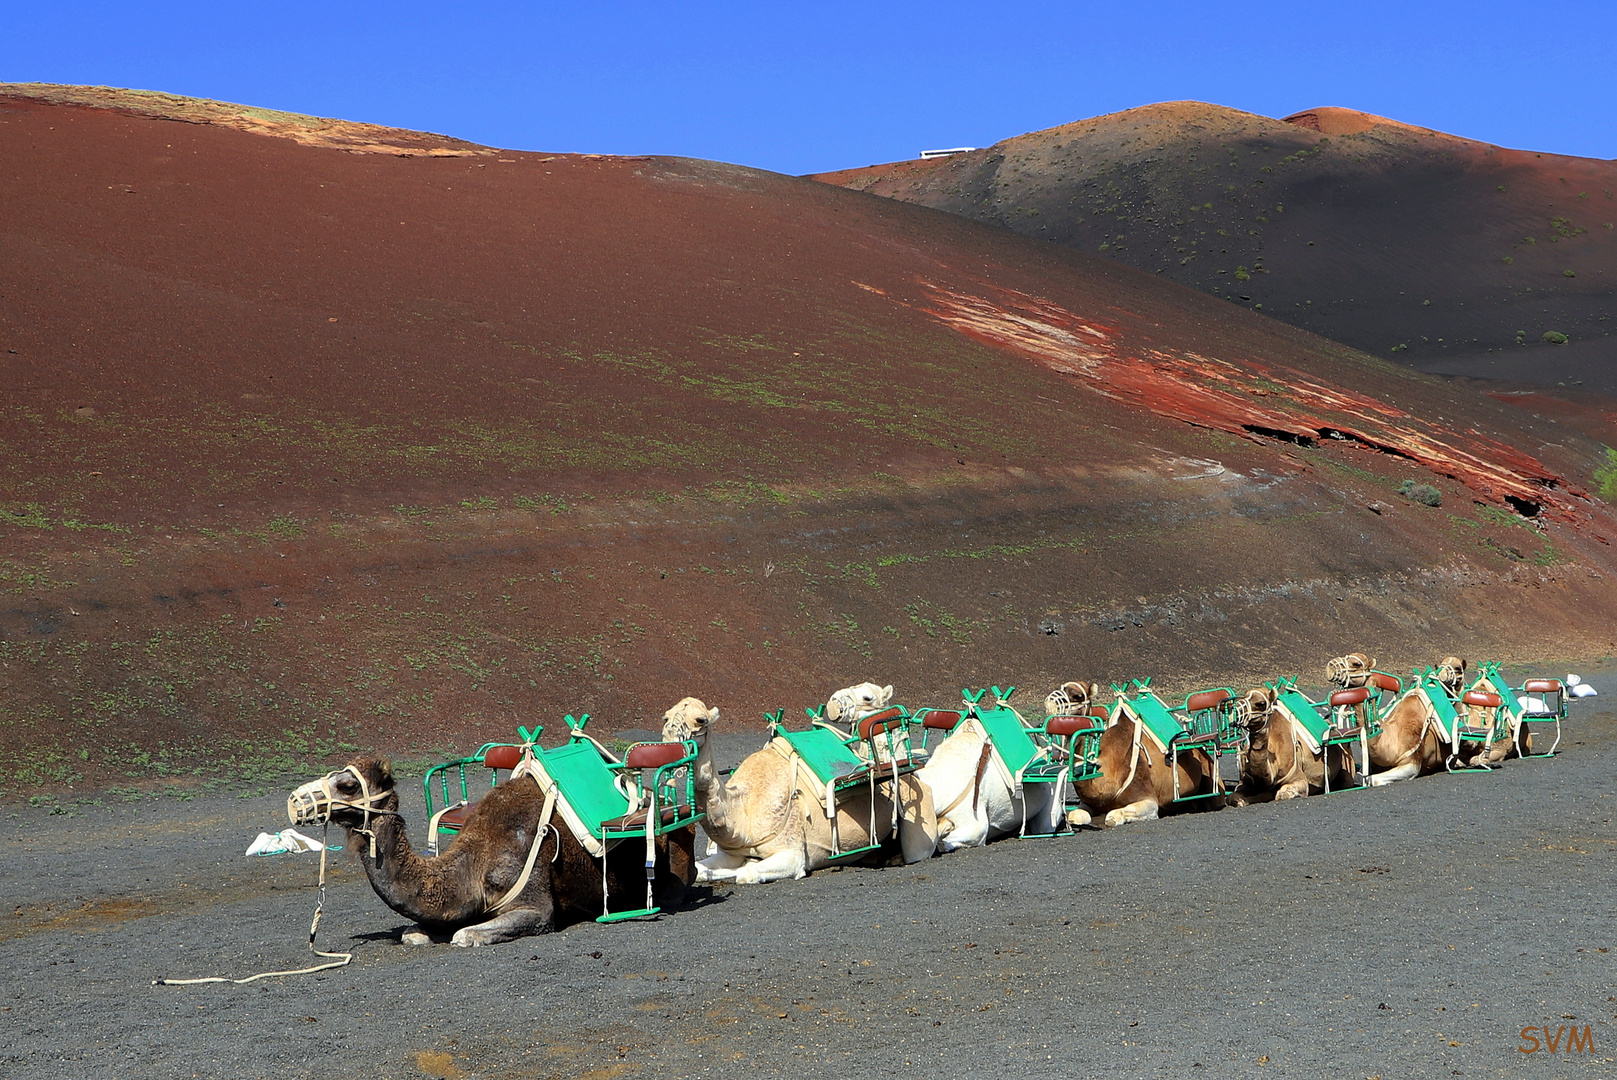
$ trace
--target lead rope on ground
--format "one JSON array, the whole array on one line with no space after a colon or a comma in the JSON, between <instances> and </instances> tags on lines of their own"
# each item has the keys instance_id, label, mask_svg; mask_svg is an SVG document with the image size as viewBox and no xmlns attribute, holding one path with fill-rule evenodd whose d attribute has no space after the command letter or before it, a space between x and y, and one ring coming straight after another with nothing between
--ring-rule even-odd
<instances>
[{"instance_id":1,"label":"lead rope on ground","mask_svg":"<svg viewBox=\"0 0 1617 1080\"><path fill-rule=\"evenodd\" d=\"M315 949L315 941L322 916L326 893L327 845L328 825L322 829L321 850L318 885L319 891L316 908L311 923L308 940L308 948L313 955L328 958L328 962L298 969L262 972L245 978L211 977L184 979L157 978L152 985L190 985L214 983L248 984L264 978L308 974L347 966L352 960L353 954L349 952L328 952Z\"/></svg>"}]
</instances>

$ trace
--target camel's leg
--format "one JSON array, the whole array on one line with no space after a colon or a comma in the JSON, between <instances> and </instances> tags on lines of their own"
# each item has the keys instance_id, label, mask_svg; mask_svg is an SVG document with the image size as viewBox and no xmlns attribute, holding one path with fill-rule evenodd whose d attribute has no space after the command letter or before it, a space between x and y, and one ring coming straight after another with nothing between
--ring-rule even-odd
<instances>
[{"instance_id":1,"label":"camel's leg","mask_svg":"<svg viewBox=\"0 0 1617 1080\"><path fill-rule=\"evenodd\" d=\"M1306 774L1300 769L1296 769L1293 776L1281 784L1274 796L1275 801L1304 797L1309 794L1309 784Z\"/></svg>"},{"instance_id":2,"label":"camel's leg","mask_svg":"<svg viewBox=\"0 0 1617 1080\"><path fill-rule=\"evenodd\" d=\"M462 928L453 935L451 944L458 947L476 947L504 943L521 937L545 933L553 929L552 908L547 898L542 909L537 907L517 908L481 924Z\"/></svg>"},{"instance_id":3,"label":"camel's leg","mask_svg":"<svg viewBox=\"0 0 1617 1080\"><path fill-rule=\"evenodd\" d=\"M734 876L734 871L745 865L748 860L743 856L733 855L715 847L715 852L697 863L696 882L702 883L720 880L728 880Z\"/></svg>"},{"instance_id":4,"label":"camel's leg","mask_svg":"<svg viewBox=\"0 0 1617 1080\"><path fill-rule=\"evenodd\" d=\"M796 845L790 848L779 851L763 859L746 863L743 867L729 873L728 878L738 884L761 884L786 879L799 879L807 875L806 856L803 847Z\"/></svg>"},{"instance_id":5,"label":"camel's leg","mask_svg":"<svg viewBox=\"0 0 1617 1080\"><path fill-rule=\"evenodd\" d=\"M1065 819L1068 825L1074 829L1091 824L1092 817L1089 811L1082 807L1074 807L1066 812Z\"/></svg>"},{"instance_id":6,"label":"camel's leg","mask_svg":"<svg viewBox=\"0 0 1617 1080\"><path fill-rule=\"evenodd\" d=\"M1107 813L1104 820L1108 827L1139 820L1156 820L1159 815L1159 804L1155 798L1145 798L1115 809Z\"/></svg>"},{"instance_id":7,"label":"camel's leg","mask_svg":"<svg viewBox=\"0 0 1617 1080\"><path fill-rule=\"evenodd\" d=\"M1400 765L1369 777L1370 786L1384 786L1398 781L1416 777L1422 771L1419 761L1412 760Z\"/></svg>"},{"instance_id":8,"label":"camel's leg","mask_svg":"<svg viewBox=\"0 0 1617 1080\"><path fill-rule=\"evenodd\" d=\"M900 806L899 839L904 862L910 864L929 858L937 852L939 841L939 827L930 788L918 783L901 788L900 797L903 801ZM983 825L985 840L987 823L985 818Z\"/></svg>"}]
</instances>

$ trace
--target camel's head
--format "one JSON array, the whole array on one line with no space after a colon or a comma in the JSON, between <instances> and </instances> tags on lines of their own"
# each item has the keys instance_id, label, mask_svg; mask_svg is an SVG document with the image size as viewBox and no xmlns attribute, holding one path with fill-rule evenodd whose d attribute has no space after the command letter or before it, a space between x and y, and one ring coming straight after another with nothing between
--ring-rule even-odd
<instances>
[{"instance_id":1,"label":"camel's head","mask_svg":"<svg viewBox=\"0 0 1617 1080\"><path fill-rule=\"evenodd\" d=\"M1074 681L1065 683L1048 695L1045 700L1046 713L1051 716L1080 714L1096 703L1099 695L1099 684L1091 682L1087 683Z\"/></svg>"},{"instance_id":2,"label":"camel's head","mask_svg":"<svg viewBox=\"0 0 1617 1080\"><path fill-rule=\"evenodd\" d=\"M835 723L855 724L863 718L886 708L893 697L894 689L892 685L882 686L870 682L866 682L837 691L828 701L825 708L825 718Z\"/></svg>"},{"instance_id":3,"label":"camel's head","mask_svg":"<svg viewBox=\"0 0 1617 1080\"><path fill-rule=\"evenodd\" d=\"M1435 678L1445 687L1451 696L1458 696L1463 688L1467 662L1463 659L1449 655L1439 662L1434 669Z\"/></svg>"},{"instance_id":4,"label":"camel's head","mask_svg":"<svg viewBox=\"0 0 1617 1080\"><path fill-rule=\"evenodd\" d=\"M1251 690L1237 701L1235 715L1237 724L1251 732L1265 728L1278 698L1277 691L1272 688L1265 687Z\"/></svg>"},{"instance_id":5,"label":"camel's head","mask_svg":"<svg viewBox=\"0 0 1617 1080\"><path fill-rule=\"evenodd\" d=\"M378 814L396 814L398 799L390 763L377 757L362 757L351 762L343 768L297 788L288 798L288 817L293 825L322 825L330 822L345 827L369 828L371 819Z\"/></svg>"},{"instance_id":6,"label":"camel's head","mask_svg":"<svg viewBox=\"0 0 1617 1080\"><path fill-rule=\"evenodd\" d=\"M1353 653L1330 660L1326 667L1326 680L1333 685L1344 688L1361 686L1365 685L1371 673L1377 666L1377 661L1363 653Z\"/></svg>"},{"instance_id":7,"label":"camel's head","mask_svg":"<svg viewBox=\"0 0 1617 1080\"><path fill-rule=\"evenodd\" d=\"M693 697L686 697L665 713L662 734L664 742L680 742L690 740L701 742L705 739L713 723L719 718L719 708L707 708L702 701Z\"/></svg>"}]
</instances>

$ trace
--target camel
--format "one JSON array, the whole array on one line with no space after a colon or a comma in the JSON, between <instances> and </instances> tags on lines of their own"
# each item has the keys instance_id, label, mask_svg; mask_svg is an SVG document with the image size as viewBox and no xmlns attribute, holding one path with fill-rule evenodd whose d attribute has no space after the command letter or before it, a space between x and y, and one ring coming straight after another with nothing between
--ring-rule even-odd
<instances>
[{"instance_id":1,"label":"camel","mask_svg":"<svg viewBox=\"0 0 1617 1080\"><path fill-rule=\"evenodd\" d=\"M1030 829L1034 834L1047 835L1058 831L1065 807L1065 784L1045 783L1016 784L981 723L968 717L933 749L925 765L914 774L931 792L938 818L938 850L943 853L986 844L989 840ZM932 713L952 721L959 713Z\"/></svg>"},{"instance_id":2,"label":"camel","mask_svg":"<svg viewBox=\"0 0 1617 1080\"><path fill-rule=\"evenodd\" d=\"M1460 766L1490 765L1505 758L1514 749L1509 733L1484 747L1469 743L1456 752L1451 763L1451 749L1421 694L1414 689L1405 692L1380 720L1381 732L1369 741L1369 756L1372 772L1367 781L1375 787ZM1376 686L1391 689L1397 682L1376 671L1376 661L1361 652L1332 659L1327 665L1327 680L1344 689ZM1451 655L1438 662L1434 670L1435 676L1452 697L1458 698L1462 693L1467 662ZM1481 726L1483 706L1466 702L1471 722ZM1368 710L1369 702L1357 706Z\"/></svg>"},{"instance_id":3,"label":"camel","mask_svg":"<svg viewBox=\"0 0 1617 1080\"><path fill-rule=\"evenodd\" d=\"M1330 788L1352 787L1356 764L1348 748L1340 745L1312 749L1314 741L1278 703L1280 694L1272 686L1250 690L1237 705L1237 721L1248 733L1248 747L1242 766L1242 781L1230 801L1234 805L1283 800L1321 793L1327 790L1327 757L1329 761Z\"/></svg>"},{"instance_id":4,"label":"camel","mask_svg":"<svg viewBox=\"0 0 1617 1080\"><path fill-rule=\"evenodd\" d=\"M1138 722L1119 711L1101 739L1099 753L1100 776L1075 784L1082 807L1069 812L1068 821L1075 826L1089 823L1095 815L1101 815L1106 828L1138 820L1154 820L1176 801L1174 761L1157 748ZM1177 755L1177 779L1180 798L1213 791L1215 762L1205 750L1191 749ZM1087 716L1099 694L1098 683L1067 682L1046 697L1046 711L1052 716ZM1212 809L1222 805L1223 798L1206 799Z\"/></svg>"},{"instance_id":5,"label":"camel","mask_svg":"<svg viewBox=\"0 0 1617 1080\"><path fill-rule=\"evenodd\" d=\"M664 713L664 741L695 741L699 749L695 775L696 804L707 815L702 827L718 850L697 863L697 882L728 881L743 885L801 878L838 860L835 853L881 844L888 836L896 814L899 846L905 864L931 857L937 846L937 824L931 793L912 773L900 776L896 808L878 768L874 804L867 788L859 785L834 799L835 824L826 814L824 789L781 737L748 757L725 779L714 766L708 738L720 712L689 696ZM834 694L825 714L855 722L879 711L891 699L891 689L867 684Z\"/></svg>"},{"instance_id":6,"label":"camel","mask_svg":"<svg viewBox=\"0 0 1617 1080\"><path fill-rule=\"evenodd\" d=\"M603 913L603 870L560 821L541 822L548 800L539 785L519 776L497 786L475 804L459 834L441 855L425 858L411 850L390 763L365 755L326 777L296 789L287 805L294 824L336 823L346 829L349 850L356 853L374 890L387 906L417 923L402 935L406 944L423 945L448 937L453 946L486 946L554 930ZM685 828L657 837L656 905L678 905L695 876L694 829ZM644 849L635 842L617 844L607 855L604 885L613 901L637 908L645 898Z\"/></svg>"}]
</instances>

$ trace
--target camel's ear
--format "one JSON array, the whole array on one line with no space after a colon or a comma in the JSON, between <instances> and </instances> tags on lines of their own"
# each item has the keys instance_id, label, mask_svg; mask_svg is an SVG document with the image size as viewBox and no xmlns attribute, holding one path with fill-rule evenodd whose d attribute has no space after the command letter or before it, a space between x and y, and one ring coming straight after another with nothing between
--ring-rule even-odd
<instances>
[{"instance_id":1,"label":"camel's ear","mask_svg":"<svg viewBox=\"0 0 1617 1080\"><path fill-rule=\"evenodd\" d=\"M1277 702L1278 694L1276 690L1272 687L1266 689L1266 697L1271 706Z\"/></svg>"},{"instance_id":2,"label":"camel's ear","mask_svg":"<svg viewBox=\"0 0 1617 1080\"><path fill-rule=\"evenodd\" d=\"M879 701L879 704L885 706L892 698L894 691L893 685L889 684L882 689Z\"/></svg>"},{"instance_id":3,"label":"camel's ear","mask_svg":"<svg viewBox=\"0 0 1617 1080\"><path fill-rule=\"evenodd\" d=\"M1379 668L1378 660L1373 658L1367 658L1367 667L1371 669L1375 669Z\"/></svg>"},{"instance_id":4,"label":"camel's ear","mask_svg":"<svg viewBox=\"0 0 1617 1080\"><path fill-rule=\"evenodd\" d=\"M391 782L394 778L392 765L390 760L381 760L378 764L378 770L380 775L383 780Z\"/></svg>"},{"instance_id":5,"label":"camel's ear","mask_svg":"<svg viewBox=\"0 0 1617 1080\"><path fill-rule=\"evenodd\" d=\"M711 724L718 720L720 711L718 707L712 707L708 712L707 717L708 723Z\"/></svg>"},{"instance_id":6,"label":"camel's ear","mask_svg":"<svg viewBox=\"0 0 1617 1080\"><path fill-rule=\"evenodd\" d=\"M1101 694L1098 682L1092 682L1088 684L1087 690L1088 698L1092 704L1096 702Z\"/></svg>"}]
</instances>

